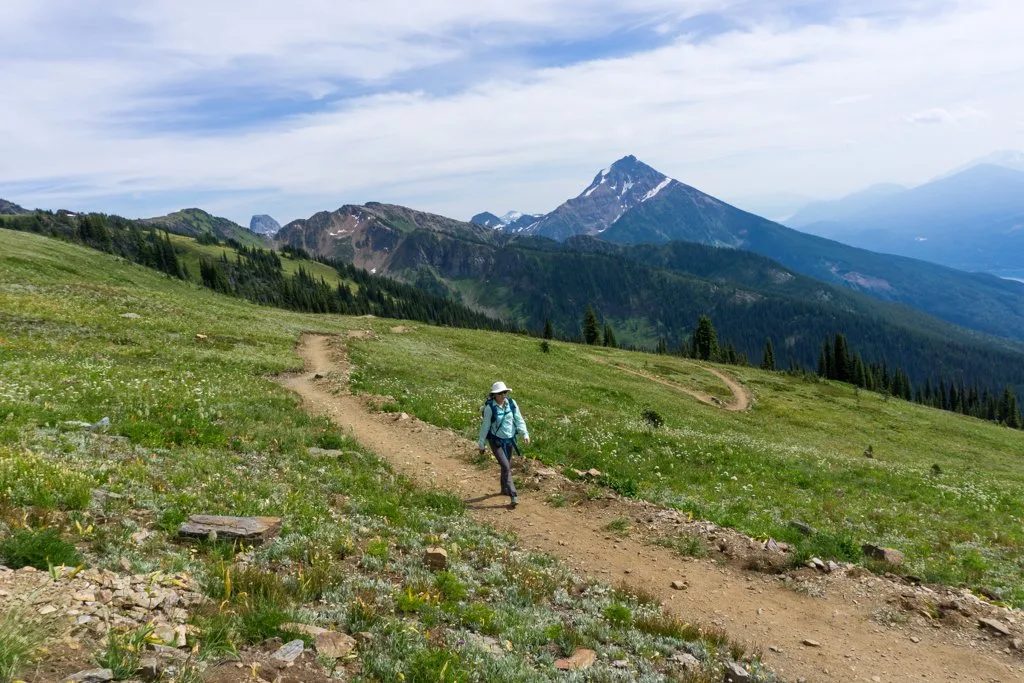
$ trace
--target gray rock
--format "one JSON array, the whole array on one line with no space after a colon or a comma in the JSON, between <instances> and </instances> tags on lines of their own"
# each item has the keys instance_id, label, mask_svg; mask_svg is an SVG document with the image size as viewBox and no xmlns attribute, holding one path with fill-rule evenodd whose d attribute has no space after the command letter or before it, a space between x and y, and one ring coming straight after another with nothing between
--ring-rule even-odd
<instances>
[{"instance_id":1,"label":"gray rock","mask_svg":"<svg viewBox=\"0 0 1024 683\"><path fill-rule=\"evenodd\" d=\"M309 455L315 457L336 458L342 456L342 451L335 449L325 449L317 447L311 447L307 449Z\"/></svg>"},{"instance_id":2,"label":"gray rock","mask_svg":"<svg viewBox=\"0 0 1024 683\"><path fill-rule=\"evenodd\" d=\"M80 671L63 679L63 683L105 683L114 679L114 675L112 669L92 669Z\"/></svg>"},{"instance_id":3,"label":"gray rock","mask_svg":"<svg viewBox=\"0 0 1024 683\"><path fill-rule=\"evenodd\" d=\"M675 580L671 582L671 587L676 590L685 590L688 586L687 582L683 580Z\"/></svg>"},{"instance_id":4,"label":"gray rock","mask_svg":"<svg viewBox=\"0 0 1024 683\"><path fill-rule=\"evenodd\" d=\"M691 654L687 653L678 652L672 655L671 660L675 663L680 665L685 671L697 671L701 668L699 660Z\"/></svg>"},{"instance_id":5,"label":"gray rock","mask_svg":"<svg viewBox=\"0 0 1024 683\"><path fill-rule=\"evenodd\" d=\"M816 534L817 530L809 525L798 520L793 520L789 522L789 526L795 529L803 535L808 537Z\"/></svg>"},{"instance_id":6,"label":"gray rock","mask_svg":"<svg viewBox=\"0 0 1024 683\"><path fill-rule=\"evenodd\" d=\"M1024 651L1024 639L1017 638L1012 641L1011 645L1014 650L1019 651Z\"/></svg>"},{"instance_id":7,"label":"gray rock","mask_svg":"<svg viewBox=\"0 0 1024 683\"><path fill-rule=\"evenodd\" d=\"M750 676L749 672L737 663L731 662L726 665L723 679L723 683L742 683L750 680Z\"/></svg>"},{"instance_id":8,"label":"gray rock","mask_svg":"<svg viewBox=\"0 0 1024 683\"><path fill-rule=\"evenodd\" d=\"M128 312L126 313L120 314L119 318L120 317L134 320L142 318L139 314L132 312Z\"/></svg>"},{"instance_id":9,"label":"gray rock","mask_svg":"<svg viewBox=\"0 0 1024 683\"><path fill-rule=\"evenodd\" d=\"M502 657L505 653L499 642L494 637L484 636L474 633L469 633L466 637L467 644L471 645L496 657Z\"/></svg>"},{"instance_id":10,"label":"gray rock","mask_svg":"<svg viewBox=\"0 0 1024 683\"><path fill-rule=\"evenodd\" d=\"M999 620L987 618L979 618L979 625L982 627L986 627L1002 635L1007 636L1012 635L1010 628L1005 624Z\"/></svg>"},{"instance_id":11,"label":"gray rock","mask_svg":"<svg viewBox=\"0 0 1024 683\"><path fill-rule=\"evenodd\" d=\"M297 658L303 654L304 648L304 643L300 638L287 643L282 646L274 653L270 656L273 660L287 664L293 663Z\"/></svg>"},{"instance_id":12,"label":"gray rock","mask_svg":"<svg viewBox=\"0 0 1024 683\"><path fill-rule=\"evenodd\" d=\"M282 520L277 517L242 517L199 515L192 515L187 522L179 527L179 536L197 538L207 538L214 534L216 538L238 539L252 542L257 541L263 541L276 536L280 533Z\"/></svg>"}]
</instances>

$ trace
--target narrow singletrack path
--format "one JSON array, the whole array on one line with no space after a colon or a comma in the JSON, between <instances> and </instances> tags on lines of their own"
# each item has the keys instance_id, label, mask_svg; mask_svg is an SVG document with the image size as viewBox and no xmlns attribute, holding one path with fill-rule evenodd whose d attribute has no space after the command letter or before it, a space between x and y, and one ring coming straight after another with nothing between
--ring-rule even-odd
<instances>
[{"instance_id":1,"label":"narrow singletrack path","mask_svg":"<svg viewBox=\"0 0 1024 683\"><path fill-rule=\"evenodd\" d=\"M605 360L594 356L590 356L591 360L669 387L688 395L704 403L721 407L727 410L740 412L749 409L753 401L752 395L744 386L728 375L715 368L697 365L702 369L722 380L732 393L732 399L726 403L709 394L692 389L678 383L616 363L611 363Z\"/></svg>"},{"instance_id":2,"label":"narrow singletrack path","mask_svg":"<svg viewBox=\"0 0 1024 683\"><path fill-rule=\"evenodd\" d=\"M823 597L808 597L781 586L776 577L723 567L709 560L688 561L663 548L614 535L604 527L622 513L623 502L608 498L582 508L547 506L540 495L523 487L519 508L510 511L498 495L497 467L482 470L471 462L477 445L458 435L411 418L371 412L360 398L347 393L348 364L342 339L310 334L303 337L299 349L307 371L277 380L300 395L308 411L327 416L402 473L422 485L444 489L463 497L473 518L516 534L522 546L556 556L586 575L655 595L672 612L691 622L722 627L732 639L761 650L765 663L787 680L826 681L957 681L971 683L1024 680L1021 659L973 643L957 633L923 627L913 636L900 628L888 628L872 620L872 613L885 606L830 593ZM689 584L685 591L672 590L670 583L681 578ZM802 644L814 640L819 646Z\"/></svg>"}]
</instances>

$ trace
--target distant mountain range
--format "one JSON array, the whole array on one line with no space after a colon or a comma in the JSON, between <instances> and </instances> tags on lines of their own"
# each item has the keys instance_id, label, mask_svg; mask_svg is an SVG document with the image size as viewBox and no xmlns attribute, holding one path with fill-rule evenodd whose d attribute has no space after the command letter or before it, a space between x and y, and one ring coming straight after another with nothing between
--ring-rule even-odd
<instances>
[{"instance_id":1,"label":"distant mountain range","mask_svg":"<svg viewBox=\"0 0 1024 683\"><path fill-rule=\"evenodd\" d=\"M494 229L499 229L506 232L517 233L528 227L534 223L541 217L540 215L526 214L515 211L510 211L500 217L490 212L483 212L472 217L470 222Z\"/></svg>"},{"instance_id":2,"label":"distant mountain range","mask_svg":"<svg viewBox=\"0 0 1024 683\"><path fill-rule=\"evenodd\" d=\"M785 223L802 230L880 252L896 254L938 263L963 270L1022 276L1024 272L1024 152L1002 152L984 158L984 163L970 164L923 185L909 189L894 185L876 186L835 201L813 203L790 217Z\"/></svg>"},{"instance_id":3,"label":"distant mountain range","mask_svg":"<svg viewBox=\"0 0 1024 683\"><path fill-rule=\"evenodd\" d=\"M622 244L658 244L679 240L752 251L772 259L793 270L829 283L840 284L883 300L901 302L962 326L1001 336L1024 340L1024 291L1017 282L1010 282L988 275L964 272L922 261L870 251L791 229L741 210L660 173L630 155L600 173L583 192L546 215L521 233L564 239L572 235L598 235L602 240ZM912 191L890 186L875 189L841 205L848 207L886 197L898 198ZM967 177L988 175L989 166L978 166L965 172ZM994 175L1017 174L1009 169L996 169ZM985 192L984 183L975 184L974 192ZM992 200L1003 211L1005 204Z\"/></svg>"}]
</instances>

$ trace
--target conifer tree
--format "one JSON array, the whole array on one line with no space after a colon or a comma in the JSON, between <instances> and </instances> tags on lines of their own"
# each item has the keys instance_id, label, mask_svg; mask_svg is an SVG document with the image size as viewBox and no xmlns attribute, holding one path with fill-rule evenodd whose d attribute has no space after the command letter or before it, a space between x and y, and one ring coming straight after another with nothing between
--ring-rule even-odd
<instances>
[{"instance_id":1,"label":"conifer tree","mask_svg":"<svg viewBox=\"0 0 1024 683\"><path fill-rule=\"evenodd\" d=\"M776 369L776 365L772 343L770 337L766 339L762 361L760 367L766 370L773 371Z\"/></svg>"},{"instance_id":2,"label":"conifer tree","mask_svg":"<svg viewBox=\"0 0 1024 683\"><path fill-rule=\"evenodd\" d=\"M606 321L604 328L603 342L605 347L616 348L617 346L617 342L612 329L610 325Z\"/></svg>"},{"instance_id":3,"label":"conifer tree","mask_svg":"<svg viewBox=\"0 0 1024 683\"><path fill-rule=\"evenodd\" d=\"M702 360L711 360L718 357L718 342L716 333L711 320L707 315L702 315L698 322L697 328L694 334L694 344L696 353L696 357Z\"/></svg>"},{"instance_id":4,"label":"conifer tree","mask_svg":"<svg viewBox=\"0 0 1024 683\"><path fill-rule=\"evenodd\" d=\"M549 317L545 322L543 333L543 338L547 340L553 339L554 334L553 330L553 326L552 322Z\"/></svg>"},{"instance_id":5,"label":"conifer tree","mask_svg":"<svg viewBox=\"0 0 1024 683\"><path fill-rule=\"evenodd\" d=\"M600 344L601 336L599 323L592 306L588 305L584 316L583 325L584 340L586 344L591 345Z\"/></svg>"}]
</instances>

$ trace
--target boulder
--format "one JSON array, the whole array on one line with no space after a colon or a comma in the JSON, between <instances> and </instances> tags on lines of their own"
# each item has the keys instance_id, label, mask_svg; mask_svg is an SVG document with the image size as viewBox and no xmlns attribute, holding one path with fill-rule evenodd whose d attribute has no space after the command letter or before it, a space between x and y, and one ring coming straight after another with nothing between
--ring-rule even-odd
<instances>
[{"instance_id":1,"label":"boulder","mask_svg":"<svg viewBox=\"0 0 1024 683\"><path fill-rule=\"evenodd\" d=\"M326 630L316 636L315 643L317 654L329 658L338 659L346 656L356 647L356 643L355 639L344 633Z\"/></svg>"},{"instance_id":2,"label":"boulder","mask_svg":"<svg viewBox=\"0 0 1024 683\"><path fill-rule=\"evenodd\" d=\"M277 517L242 517L203 515L192 515L179 529L179 536L197 538L221 538L245 540L250 542L263 541L276 536L280 533L282 520Z\"/></svg>"},{"instance_id":3,"label":"boulder","mask_svg":"<svg viewBox=\"0 0 1024 683\"><path fill-rule=\"evenodd\" d=\"M555 665L555 669L572 671L577 670L585 670L590 668L596 662L597 656L595 651L581 648L576 650L571 657L556 660Z\"/></svg>"},{"instance_id":4,"label":"boulder","mask_svg":"<svg viewBox=\"0 0 1024 683\"><path fill-rule=\"evenodd\" d=\"M734 662L731 662L726 665L724 673L723 683L743 683L750 680L750 673L740 665Z\"/></svg>"},{"instance_id":5,"label":"boulder","mask_svg":"<svg viewBox=\"0 0 1024 683\"><path fill-rule=\"evenodd\" d=\"M890 548L885 548L865 543L862 547L862 551L867 557L884 562L893 566L898 566L903 564L905 557L901 551Z\"/></svg>"},{"instance_id":6,"label":"boulder","mask_svg":"<svg viewBox=\"0 0 1024 683\"><path fill-rule=\"evenodd\" d=\"M447 552L443 547L428 547L424 553L423 560L424 564L429 568L433 570L443 570L447 568L448 559Z\"/></svg>"}]
</instances>

